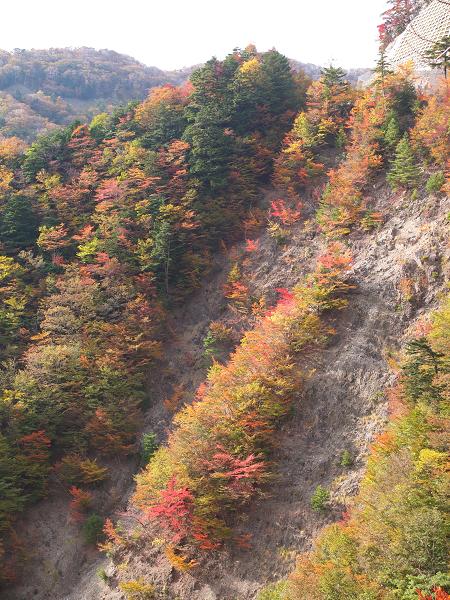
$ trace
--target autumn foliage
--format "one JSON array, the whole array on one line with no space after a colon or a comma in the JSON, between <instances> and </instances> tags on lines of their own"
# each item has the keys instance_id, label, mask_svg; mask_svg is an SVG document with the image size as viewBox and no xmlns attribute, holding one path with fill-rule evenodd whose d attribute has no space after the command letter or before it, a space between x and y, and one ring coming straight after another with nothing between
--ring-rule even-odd
<instances>
[{"instance_id":1,"label":"autumn foliage","mask_svg":"<svg viewBox=\"0 0 450 600\"><path fill-rule=\"evenodd\" d=\"M69 490L69 492L72 497L69 508L70 512L71 520L78 522L82 522L86 518L86 514L91 507L92 499L92 494L89 492L73 486Z\"/></svg>"},{"instance_id":2,"label":"autumn foliage","mask_svg":"<svg viewBox=\"0 0 450 600\"><path fill-rule=\"evenodd\" d=\"M392 170L393 150L406 134L409 162L423 161L412 182L419 187L423 169L448 174L448 95L442 91L432 97L416 91L407 68L383 78L359 93L351 88L342 70L329 66L307 90L307 77L293 73L288 60L275 50L261 53L252 46L232 51L224 60L212 59L193 73L189 85L154 88L146 100L95 116L90 124L77 123L38 138L27 148L19 139L0 140L0 413L0 531L4 568L0 578L11 580L11 562L5 558L14 550L14 521L25 508L62 485L72 497L70 512L76 521L83 520L94 503L96 491L110 475L111 464L138 453L142 415L149 399L148 374L157 371L172 333L167 316L198 287L211 266L214 251L245 239L245 262L256 264L260 247L257 233L267 219L269 235L280 245L317 207L316 224L331 239L360 226L367 230L381 223L385 215L372 209L367 191L384 166ZM204 340L204 356L212 366L192 405L184 407L184 389L176 384L164 407L176 416L166 444L158 450L138 478L134 506L162 529L167 555L179 571L193 565L193 550L213 550L230 536L235 512L259 494L271 476L271 453L277 428L300 393L305 374L299 366L332 334L325 312L345 306L351 256L341 243L329 243L313 273L292 290L278 288L278 303L267 311L264 299L254 299L239 262L233 263L223 290L234 316L242 320L248 315L254 325L224 365L235 338L227 327L213 322ZM109 548L126 543L124 535L107 520L105 527ZM268 212L259 202L261 191L272 181L278 188ZM383 547L382 535L369 543ZM433 385L435 395L445 376ZM320 181L314 194L309 187ZM412 291L403 283L401 293Z\"/></svg>"},{"instance_id":3,"label":"autumn foliage","mask_svg":"<svg viewBox=\"0 0 450 600\"><path fill-rule=\"evenodd\" d=\"M427 595L423 594L419 589L418 593L418 599L421 600L448 600L450 597L448 593L441 588L439 587L435 589L433 594L429 595Z\"/></svg>"},{"instance_id":4,"label":"autumn foliage","mask_svg":"<svg viewBox=\"0 0 450 600\"><path fill-rule=\"evenodd\" d=\"M303 83L299 88L287 58L274 50L262 53L250 47L233 52L222 61L212 59L194 72L188 85L153 88L143 103L133 103L95 116L89 124L78 122L37 138L28 147L18 139L0 140L0 326L1 374L0 488L5 497L0 504L0 532L7 555L14 520L26 506L51 492L55 481L73 492L72 514L83 515L81 506L109 476L107 465L136 453L139 448L138 433L147 396L148 371L156 369L171 331L165 320L168 312L196 289L210 266L212 253L221 245L256 232L264 217L256 204L258 188L270 179L275 152L305 99ZM230 301L247 310L247 288L237 278L230 282ZM240 463L229 463L229 477L238 493L248 493L239 476ZM249 242L248 251L257 253L257 241ZM195 533L202 539L204 529L199 524ZM178 409L173 398L168 409ZM40 98L47 107L51 99ZM231 454L230 461L242 458Z\"/></svg>"},{"instance_id":5,"label":"autumn foliage","mask_svg":"<svg viewBox=\"0 0 450 600\"><path fill-rule=\"evenodd\" d=\"M313 552L298 555L296 568L284 586L283 600L346 598L369 598L375 600L390 598L416 598L420 600L447 600L449 581L447 571L448 541L445 524L448 517L446 462L448 458L446 439L448 435L448 420L445 413L448 393L448 360L450 348L447 330L450 324L450 299L446 298L441 308L433 314L427 336L410 342L406 347L396 393L397 400L402 402L402 411L392 416L388 430L379 435L372 447L366 472L359 493L342 520L325 528L316 540Z\"/></svg>"},{"instance_id":6,"label":"autumn foliage","mask_svg":"<svg viewBox=\"0 0 450 600\"><path fill-rule=\"evenodd\" d=\"M133 502L149 519L156 520L165 532L167 542L187 548L213 548L231 534L227 516L255 495L270 475L269 457L277 424L287 413L294 396L300 388L303 376L294 366L298 354L305 356L326 341L330 330L320 316L323 311L344 305L339 296L345 290L344 277L349 267L350 257L338 258L338 252L345 249L335 247L321 258L316 273L292 291L280 290L280 301L265 317L261 317L256 327L245 335L241 343L226 365L212 365L207 383L193 404L182 409L174 418L175 429L170 433L167 445L159 449L143 472L137 476L137 487Z\"/></svg>"},{"instance_id":7,"label":"autumn foliage","mask_svg":"<svg viewBox=\"0 0 450 600\"><path fill-rule=\"evenodd\" d=\"M450 120L450 92L448 88L443 86L436 94L429 97L427 103L419 115L411 133L412 139L418 150L423 153L426 159L434 162L441 167L445 167L449 157L450 136L448 124Z\"/></svg>"}]
</instances>

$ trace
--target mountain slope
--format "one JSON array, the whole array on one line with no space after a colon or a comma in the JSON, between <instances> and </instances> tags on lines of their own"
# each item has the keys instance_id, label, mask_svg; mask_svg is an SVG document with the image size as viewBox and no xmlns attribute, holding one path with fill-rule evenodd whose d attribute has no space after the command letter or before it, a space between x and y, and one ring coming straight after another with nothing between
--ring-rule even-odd
<instances>
[{"instance_id":1,"label":"mountain slope","mask_svg":"<svg viewBox=\"0 0 450 600\"><path fill-rule=\"evenodd\" d=\"M110 111L116 106L144 99L152 88L165 84L178 85L184 83L199 65L172 71L166 71L153 67L146 66L131 57L109 50L97 50L86 47L76 48L52 48L44 50L29 50L17 49L11 52L0 50L0 136L16 136L28 142L33 141L37 135L50 131L56 127L66 125L78 120L82 122L88 121L99 112ZM291 60L292 69L306 73L312 79L320 78L321 66ZM348 75L350 81L355 84L360 76L367 73L368 69L350 69Z\"/></svg>"},{"instance_id":2,"label":"mountain slope","mask_svg":"<svg viewBox=\"0 0 450 600\"><path fill-rule=\"evenodd\" d=\"M436 306L448 275L440 266L447 264L448 256L440 253L445 246L449 200L430 196L406 204L404 195L394 195L380 180L372 189L378 200L374 208L385 211L387 222L374 234L354 233L348 241L356 259L350 275L352 284L348 308L331 322L337 331L325 352L311 357L308 368L316 369L300 398L291 418L280 430L275 455L275 480L267 490L267 497L245 509L249 517L237 521L237 531L251 536L249 550L228 549L181 578L155 549L123 556L129 578L155 580L175 598L210 600L252 599L265 582L287 575L291 571L296 552L307 549L324 524L339 518L349 497L357 491L370 443L385 426L387 415L386 389L393 380L385 355L400 348L405 331L420 317ZM193 395L205 374L202 343L211 321L219 320L236 327L236 314L226 306L222 291L229 261L224 257L216 263L215 272L199 292L176 316L173 325L174 340L168 349L163 378L149 383L154 391L154 404L146 416L147 427L163 436L168 417L163 403L175 386L182 385L186 400ZM122 598L120 592L103 584L96 571L105 567L112 586L116 569L79 546L75 526L66 524L64 506L67 501L62 496L60 508L51 503L55 520L51 529L47 527L44 516L48 509L44 506L31 512L26 529L39 546L44 542L46 549L45 570L41 567L43 555L39 552L32 584L20 589L14 599L33 592L38 576L39 586L38 598L85 600ZM323 240L300 225L293 228L289 242L280 250L266 232L258 237L259 251L247 267L246 275L253 295L293 286L323 250ZM333 511L324 517L310 509L309 499L318 484L332 487L334 502ZM125 465L116 471L115 489L118 496L126 489L126 474L133 465ZM415 282L414 299L405 301L401 292L401 281L406 277ZM346 449L355 460L349 470L340 466L340 457ZM63 578L49 579L50 572L63 566ZM264 205L279 196L276 189L265 194ZM244 248L238 247L231 254L242 253Z\"/></svg>"},{"instance_id":3,"label":"mountain slope","mask_svg":"<svg viewBox=\"0 0 450 600\"><path fill-rule=\"evenodd\" d=\"M151 88L165 84L177 85L187 80L192 69L185 69L177 71L163 71L155 67L148 67L128 56L109 50L96 50L92 48L82 47L77 49L63 48L54 48L46 50L16 50L12 52L0 51L0 135L17 136L29 141L33 140L37 133L43 133L55 127L79 120L84 122L102 110L110 110L114 106L133 100L143 100Z\"/></svg>"},{"instance_id":4,"label":"mountain slope","mask_svg":"<svg viewBox=\"0 0 450 600\"><path fill-rule=\"evenodd\" d=\"M417 318L436 305L447 280L448 98L444 90L428 95L417 94L408 71L378 77L366 91L352 89L342 70L330 67L305 91L303 78L294 75L287 59L275 51L260 53L252 46L221 61L213 59L191 76L191 86L157 88L144 102L112 116L102 115L90 126L71 127L36 141L23 155L15 143L0 144L1 286L0 341L6 360L2 366L0 484L7 501L0 503L1 577L9 598L186 598L253 599L266 582L288 573L295 553L306 550L324 523L337 520L359 485L370 442L387 420L385 388L392 378L385 360ZM364 600L398 599L391 581L382 581L375 592L364 588ZM319 588L306 600L330 600ZM98 541L111 560L100 559L94 548ZM432 577L442 565L431 560L427 570ZM404 572L404 579L417 574L414 563Z\"/></svg>"},{"instance_id":5,"label":"mountain slope","mask_svg":"<svg viewBox=\"0 0 450 600\"><path fill-rule=\"evenodd\" d=\"M355 234L350 237L350 247L356 259L350 275L354 289L350 294L348 307L333 323L336 333L325 352L310 359L308 367L316 369L293 410L292 418L280 429L274 458L276 462L275 479L267 490L267 498L251 504L237 522L237 533L251 534L249 550L228 549L185 574L176 573L155 548L122 554L121 560L127 564L126 578L156 581L173 598L207 600L253 599L260 588L269 580L277 579L291 572L296 553L310 548L311 543L325 523L339 519L348 499L356 492L363 472L369 446L377 433L384 429L387 417L386 389L393 380L385 354L399 349L405 332L422 315L436 307L448 274L439 270L449 257L441 254L447 235L446 216L450 208L449 200L428 196L411 205L403 196L394 195L380 182L373 188L379 200L375 207L387 211L386 223L374 234ZM300 227L295 227L287 245L280 251L266 233L259 237L259 254L247 268L252 293L292 286L323 249L323 242ZM74 600L114 599L123 597L114 586L115 574L122 579L123 573L106 562L98 563L83 575L75 591L59 597ZM192 366L186 356L199 356L202 349L200 331L205 331L204 311L196 312L200 300L196 297L186 312L195 311L196 319L193 324L183 319L183 360L175 370L192 373ZM325 516L315 513L308 502L318 484L332 487L334 509ZM405 301L400 293L401 282L406 277L411 278L416 284L413 301ZM223 283L223 274L219 273L216 280L205 287L203 301ZM340 466L340 459L345 449L351 453L354 463L348 470ZM102 567L112 577L106 586L95 573ZM220 305L213 300L214 312L208 317L215 320L221 313ZM198 382L196 378L185 386L189 393ZM156 406L149 414L149 421L154 424ZM267 198L278 197L275 190ZM159 398L166 398L167 390Z\"/></svg>"}]
</instances>

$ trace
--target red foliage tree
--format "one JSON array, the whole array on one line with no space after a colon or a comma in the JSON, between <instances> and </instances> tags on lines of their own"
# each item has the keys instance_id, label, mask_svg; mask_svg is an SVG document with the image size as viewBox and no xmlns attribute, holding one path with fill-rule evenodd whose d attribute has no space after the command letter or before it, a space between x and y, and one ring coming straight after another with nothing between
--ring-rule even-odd
<instances>
[{"instance_id":1,"label":"red foliage tree","mask_svg":"<svg viewBox=\"0 0 450 600\"><path fill-rule=\"evenodd\" d=\"M271 202L270 218L276 218L284 225L292 225L300 219L301 213L301 203L297 202L295 208L291 208L287 207L285 202L282 198L277 200Z\"/></svg>"},{"instance_id":2,"label":"red foliage tree","mask_svg":"<svg viewBox=\"0 0 450 600\"><path fill-rule=\"evenodd\" d=\"M228 498L246 500L254 493L255 487L263 478L265 474L265 463L259 459L253 454L244 459L237 458L225 450L222 446L218 445L217 450L210 460L204 460L204 466L210 474L211 481L227 488L225 492Z\"/></svg>"},{"instance_id":3,"label":"red foliage tree","mask_svg":"<svg viewBox=\"0 0 450 600\"><path fill-rule=\"evenodd\" d=\"M174 475L169 481L166 488L162 491L158 502L149 508L147 515L149 518L157 520L160 525L169 535L171 543L178 543L186 536L189 531L193 513L193 505L194 497L190 490L186 487L178 487L176 478Z\"/></svg>"},{"instance_id":4,"label":"red foliage tree","mask_svg":"<svg viewBox=\"0 0 450 600\"><path fill-rule=\"evenodd\" d=\"M120 405L126 402L118 402L115 411L98 408L95 413L88 423L86 429L90 439L91 446L100 453L107 456L118 455L126 455L131 453L135 450L134 442L135 434L137 427L137 418L136 407L131 405L129 413L126 411L125 407Z\"/></svg>"},{"instance_id":5,"label":"red foliage tree","mask_svg":"<svg viewBox=\"0 0 450 600\"><path fill-rule=\"evenodd\" d=\"M50 452L49 451L51 445L51 441L43 430L40 430L27 435L19 439L18 443L23 454L29 462L44 463L48 460Z\"/></svg>"},{"instance_id":6,"label":"red foliage tree","mask_svg":"<svg viewBox=\"0 0 450 600\"><path fill-rule=\"evenodd\" d=\"M94 155L96 146L95 141L91 136L89 129L86 125L80 125L73 130L68 146L72 153L72 161L75 166L82 166L90 162Z\"/></svg>"},{"instance_id":7,"label":"red foliage tree","mask_svg":"<svg viewBox=\"0 0 450 600\"><path fill-rule=\"evenodd\" d=\"M250 253L253 252L257 251L259 247L259 241L257 240L246 239L246 252Z\"/></svg>"},{"instance_id":8,"label":"red foliage tree","mask_svg":"<svg viewBox=\"0 0 450 600\"><path fill-rule=\"evenodd\" d=\"M276 291L279 294L278 305L289 305L293 303L295 299L295 295L286 288L276 288L275 292Z\"/></svg>"},{"instance_id":9,"label":"red foliage tree","mask_svg":"<svg viewBox=\"0 0 450 600\"><path fill-rule=\"evenodd\" d=\"M425 595L419 590L417 590L419 600L448 600L450 599L450 595L445 591L441 588L439 587L434 590L434 593L431 595Z\"/></svg>"},{"instance_id":10,"label":"red foliage tree","mask_svg":"<svg viewBox=\"0 0 450 600\"><path fill-rule=\"evenodd\" d=\"M69 489L69 492L72 497L69 507L70 515L71 519L76 522L81 522L86 518L86 513L91 506L92 502L92 494L77 487L73 486Z\"/></svg>"},{"instance_id":11,"label":"red foliage tree","mask_svg":"<svg viewBox=\"0 0 450 600\"><path fill-rule=\"evenodd\" d=\"M400 34L404 31L407 26L418 13L423 4L420 0L389 0L390 8L384 12L382 16L383 20L382 24L378 26L380 39L384 48Z\"/></svg>"},{"instance_id":12,"label":"red foliage tree","mask_svg":"<svg viewBox=\"0 0 450 600\"><path fill-rule=\"evenodd\" d=\"M50 470L50 450L51 442L44 431L40 430L24 436L18 440L19 454L19 464L21 469L23 482L29 492L31 498L36 499L40 498L45 492L47 476Z\"/></svg>"}]
</instances>

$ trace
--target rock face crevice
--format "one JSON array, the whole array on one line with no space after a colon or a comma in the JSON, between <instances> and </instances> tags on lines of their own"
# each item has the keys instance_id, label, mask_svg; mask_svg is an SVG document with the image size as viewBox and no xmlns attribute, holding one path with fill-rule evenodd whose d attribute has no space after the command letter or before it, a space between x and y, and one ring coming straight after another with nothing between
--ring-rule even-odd
<instances>
[{"instance_id":1,"label":"rock face crevice","mask_svg":"<svg viewBox=\"0 0 450 600\"><path fill-rule=\"evenodd\" d=\"M127 579L142 578L155 582L161 598L187 600L251 600L265 583L279 578L291 571L296 552L307 550L324 524L340 518L346 502L357 492L369 446L377 432L383 429L387 416L386 388L394 380L385 359L386 353L399 349L405 333L420 317L436 306L445 284L447 229L448 198L429 196L414 200L391 192L380 179L371 192L375 209L385 216L384 224L370 232L354 232L346 239L354 257L348 307L331 318L335 333L326 349L298 368L314 369L289 418L280 429L274 459L276 464L274 480L268 485L263 498L251 504L237 519L236 530L251 536L250 549L225 549L204 561L190 573L176 573L159 550L149 544L125 556ZM32 563L30 581L12 592L8 600L64 600L112 600L125 597L116 586L121 567L82 547L78 536L72 532L74 542L58 528L63 522L63 503L54 500L42 503L34 511L36 545L47 564ZM152 402L145 419L145 429L156 431L162 439L171 419L162 403L174 385L183 385L187 402L206 374L202 342L212 319L231 323L239 334L246 325L245 319L230 310L223 296L223 289L230 262L228 255L217 256L215 267L201 289L177 312L172 324L173 336L166 349L166 361L161 371L150 379ZM274 298L276 287L291 287L314 266L316 258L324 249L326 241L312 226L302 223L293 227L287 244L279 248L265 230L258 237L258 251L244 260L243 274L252 295ZM310 509L311 495L318 484L331 488L333 508L323 516ZM134 464L117 467L119 510L123 510L133 486L130 482ZM352 454L353 464L349 469L339 465L344 449ZM103 567L111 577L108 585L95 572ZM265 192L264 204L276 197L276 191ZM50 530L48 515L54 514Z\"/></svg>"}]
</instances>

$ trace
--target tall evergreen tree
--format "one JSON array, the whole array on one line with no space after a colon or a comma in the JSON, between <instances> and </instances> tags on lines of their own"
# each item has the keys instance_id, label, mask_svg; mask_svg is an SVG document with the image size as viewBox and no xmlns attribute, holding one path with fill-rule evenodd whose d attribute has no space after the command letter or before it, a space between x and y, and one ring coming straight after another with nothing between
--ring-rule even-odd
<instances>
[{"instance_id":1,"label":"tall evergreen tree","mask_svg":"<svg viewBox=\"0 0 450 600\"><path fill-rule=\"evenodd\" d=\"M388 121L386 126L384 135L384 139L386 146L390 149L395 149L399 143L400 137L400 130L398 120L394 113Z\"/></svg>"},{"instance_id":2,"label":"tall evergreen tree","mask_svg":"<svg viewBox=\"0 0 450 600\"><path fill-rule=\"evenodd\" d=\"M235 56L231 55L221 62L214 58L207 62L205 66L193 73L191 81L195 88L186 111L186 116L189 124L185 130L183 138L191 145L190 160L190 171L193 176L198 179L202 188L206 191L217 191L225 187L229 170L229 165L233 151L233 140L227 129L231 123L232 92L231 85L233 76L239 64Z\"/></svg>"},{"instance_id":3,"label":"tall evergreen tree","mask_svg":"<svg viewBox=\"0 0 450 600\"><path fill-rule=\"evenodd\" d=\"M267 52L262 55L262 70L264 81L264 85L266 92L266 102L272 115L280 115L288 110L296 110L296 100L295 85L290 65L288 59L283 55L274 49Z\"/></svg>"},{"instance_id":4,"label":"tall evergreen tree","mask_svg":"<svg viewBox=\"0 0 450 600\"><path fill-rule=\"evenodd\" d=\"M377 82L378 80L383 86L385 81L386 76L393 73L391 66L386 57L386 52L385 48L381 45L379 56L374 72L377 76Z\"/></svg>"},{"instance_id":5,"label":"tall evergreen tree","mask_svg":"<svg viewBox=\"0 0 450 600\"><path fill-rule=\"evenodd\" d=\"M4 244L8 249L22 249L32 245L36 241L38 233L38 225L37 218L33 210L29 197L19 194L13 194L7 201L0 214L0 242Z\"/></svg>"},{"instance_id":6,"label":"tall evergreen tree","mask_svg":"<svg viewBox=\"0 0 450 600\"><path fill-rule=\"evenodd\" d=\"M334 67L332 64L328 67L324 67L321 71L321 79L324 84L329 87L333 85L336 85L348 87L348 82L346 78L346 72L340 67Z\"/></svg>"},{"instance_id":7,"label":"tall evergreen tree","mask_svg":"<svg viewBox=\"0 0 450 600\"><path fill-rule=\"evenodd\" d=\"M415 158L409 142L408 136L405 134L396 147L395 157L387 177L389 183L394 189L399 187L406 188L412 188L417 184L419 177L419 170L415 163Z\"/></svg>"}]
</instances>

